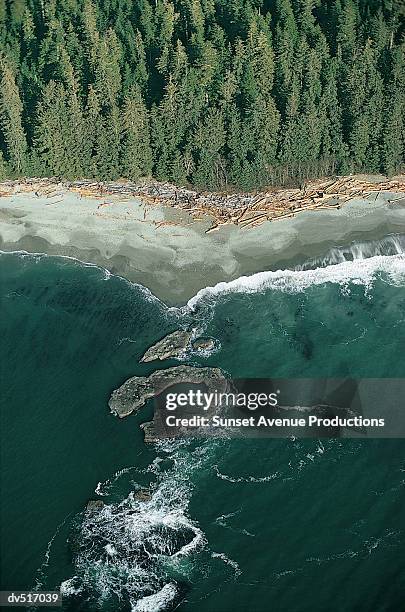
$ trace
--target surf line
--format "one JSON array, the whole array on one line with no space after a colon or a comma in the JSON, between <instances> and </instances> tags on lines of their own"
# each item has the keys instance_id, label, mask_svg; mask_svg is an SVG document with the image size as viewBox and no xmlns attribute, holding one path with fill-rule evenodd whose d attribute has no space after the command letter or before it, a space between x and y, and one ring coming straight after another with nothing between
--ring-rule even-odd
<instances>
[{"instance_id":1,"label":"surf line","mask_svg":"<svg viewBox=\"0 0 405 612\"><path fill-rule=\"evenodd\" d=\"M293 270L289 269L259 272L248 276L243 276L228 282L220 282L213 286L209 286L197 292L187 303L188 308L193 312L201 300L212 298L227 293L257 293L266 289L270 289L287 293L301 293L311 286L329 283L344 285L351 283L367 287L371 286L375 278L376 273L381 272L386 273L393 283L399 278L405 277L405 256L402 252L394 255L378 255L363 259L356 259L307 270Z\"/></svg>"}]
</instances>

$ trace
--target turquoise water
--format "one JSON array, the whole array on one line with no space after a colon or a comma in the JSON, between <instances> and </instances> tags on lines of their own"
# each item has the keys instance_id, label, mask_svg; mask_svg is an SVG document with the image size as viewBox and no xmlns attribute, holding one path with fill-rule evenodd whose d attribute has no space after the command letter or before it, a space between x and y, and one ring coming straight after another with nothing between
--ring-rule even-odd
<instances>
[{"instance_id":1,"label":"turquoise water","mask_svg":"<svg viewBox=\"0 0 405 612\"><path fill-rule=\"evenodd\" d=\"M401 440L217 440L169 442L146 448L138 425L149 418L152 409L120 421L107 412L110 392L131 375L151 373L155 366L137 363L146 348L171 330L191 326L216 339L216 349L206 357L188 354L187 364L220 366L234 377L329 376L405 377L405 268L403 255L373 246L366 260L350 262L342 255L316 273L311 270L260 275L204 291L189 303L191 308L169 309L143 289L96 268L66 259L12 254L1 254L2 412L1 589L63 588L65 610L204 611L383 611L402 612L405 583L404 521L405 442ZM102 512L84 515L83 510L90 499L99 499L106 503ZM153 492L151 501L139 501L133 493L148 485Z\"/></svg>"}]
</instances>

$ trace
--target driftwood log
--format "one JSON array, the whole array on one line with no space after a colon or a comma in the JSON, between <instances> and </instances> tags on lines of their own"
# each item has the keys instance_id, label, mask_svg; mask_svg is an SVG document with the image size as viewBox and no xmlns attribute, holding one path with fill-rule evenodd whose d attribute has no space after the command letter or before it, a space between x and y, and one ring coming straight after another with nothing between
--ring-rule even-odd
<instances>
[{"instance_id":1,"label":"driftwood log","mask_svg":"<svg viewBox=\"0 0 405 612\"><path fill-rule=\"evenodd\" d=\"M187 211L193 219L200 220L207 217L212 219L212 224L207 233L217 230L223 225L231 223L243 227L254 227L264 222L293 217L298 213L307 210L337 209L346 202L358 197L376 200L381 193L393 193L389 202L403 200L405 192L405 178L370 180L356 176L347 176L315 180L307 183L300 188L272 188L265 192L255 193L217 193L199 192L194 190L156 181L130 182L96 182L88 180L64 182L55 177L44 179L27 179L16 181L6 181L0 184L0 196L6 196L19 191L34 191L36 195L48 198L60 197L65 189L78 193L83 197L120 196L121 201L136 196L148 204L163 204ZM159 226L168 225L172 222L162 222Z\"/></svg>"}]
</instances>

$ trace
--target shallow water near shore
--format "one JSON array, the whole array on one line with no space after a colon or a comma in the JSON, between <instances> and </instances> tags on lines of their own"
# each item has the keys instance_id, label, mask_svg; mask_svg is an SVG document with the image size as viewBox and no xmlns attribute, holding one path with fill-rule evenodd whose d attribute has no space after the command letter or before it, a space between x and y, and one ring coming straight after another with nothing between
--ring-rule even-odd
<instances>
[{"instance_id":1,"label":"shallow water near shore","mask_svg":"<svg viewBox=\"0 0 405 612\"><path fill-rule=\"evenodd\" d=\"M356 260L356 249L311 265L324 268L273 273L203 291L185 308L168 308L142 288L97 268L66 259L18 254L1 254L3 399L1 465L3 494L1 524L2 589L56 588L63 584L65 610L115 610L254 611L275 610L296 612L333 610L400 612L405 584L404 560L405 440L216 440L162 443L152 449L144 446L139 425L152 411L120 421L108 413L109 393L131 375L151 373L157 365L137 363L147 347L172 330L191 326L216 339L217 349L206 357L189 354L186 363L219 366L234 377L329 376L405 377L405 263L400 236L362 250L365 260ZM82 516L88 499L100 499L106 504L99 514ZM134 494L142 487L149 487L153 494L149 501L139 501ZM158 368L179 363L171 360Z\"/></svg>"},{"instance_id":2,"label":"shallow water near shore","mask_svg":"<svg viewBox=\"0 0 405 612\"><path fill-rule=\"evenodd\" d=\"M252 275L261 271L291 268L301 265L309 259L322 258L328 250L336 245L350 248L352 242L379 241L389 234L405 233L405 207L402 193L395 197L389 192L382 192L367 199L353 199L338 210L303 211L294 218L264 223L252 230L229 224L214 232L206 233L212 222L207 215L200 221L192 220L186 211L163 205L146 205L137 198L123 201L119 198L109 198L106 206L104 198L85 198L73 193L65 193L56 201L28 192L0 198L0 249L8 252L22 250L32 253L46 253L53 256L68 256L103 267L113 273L145 286L166 303L172 305L184 304L207 285L214 285L222 281L237 281L242 275Z\"/></svg>"}]
</instances>

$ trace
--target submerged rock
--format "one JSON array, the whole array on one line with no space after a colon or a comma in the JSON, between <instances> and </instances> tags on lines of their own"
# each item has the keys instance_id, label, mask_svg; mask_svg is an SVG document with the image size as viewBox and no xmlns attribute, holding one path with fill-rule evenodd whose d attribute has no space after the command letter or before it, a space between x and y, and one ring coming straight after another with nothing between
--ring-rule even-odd
<instances>
[{"instance_id":1,"label":"submerged rock","mask_svg":"<svg viewBox=\"0 0 405 612\"><path fill-rule=\"evenodd\" d=\"M204 383L208 391L217 389L226 386L226 379L221 369L205 367L201 368L185 365L181 365L163 370L156 370L148 377L133 377L129 379L120 387L112 393L109 402L109 406L111 413L123 418L138 410L143 407L147 400L160 394L167 387L180 383L188 383L195 384Z\"/></svg>"},{"instance_id":2,"label":"submerged rock","mask_svg":"<svg viewBox=\"0 0 405 612\"><path fill-rule=\"evenodd\" d=\"M104 506L104 502L101 500L89 500L86 506L86 513L89 514L93 514L102 510Z\"/></svg>"},{"instance_id":3,"label":"submerged rock","mask_svg":"<svg viewBox=\"0 0 405 612\"><path fill-rule=\"evenodd\" d=\"M155 429L153 421L149 421L141 424L140 427L143 430L144 434L144 443L147 444L151 444L155 443L158 439L156 435Z\"/></svg>"},{"instance_id":4,"label":"submerged rock","mask_svg":"<svg viewBox=\"0 0 405 612\"><path fill-rule=\"evenodd\" d=\"M161 340L148 349L140 360L142 362L149 362L155 360L162 360L173 357L177 357L188 347L191 337L191 332L182 330L178 330L167 335Z\"/></svg>"},{"instance_id":5,"label":"submerged rock","mask_svg":"<svg viewBox=\"0 0 405 612\"><path fill-rule=\"evenodd\" d=\"M141 488L141 489L134 493L134 498L140 501L145 501L143 502L150 501L152 498L152 494L150 490L146 488Z\"/></svg>"}]
</instances>

